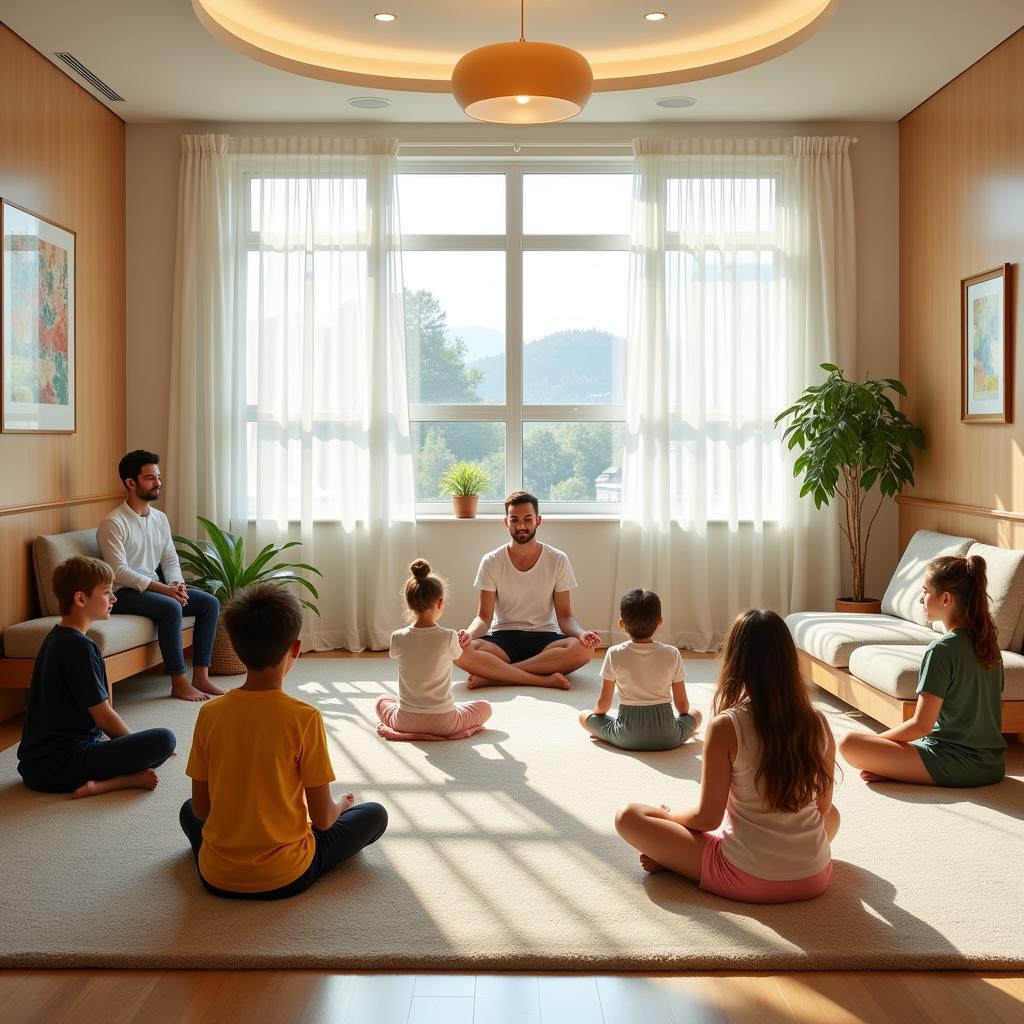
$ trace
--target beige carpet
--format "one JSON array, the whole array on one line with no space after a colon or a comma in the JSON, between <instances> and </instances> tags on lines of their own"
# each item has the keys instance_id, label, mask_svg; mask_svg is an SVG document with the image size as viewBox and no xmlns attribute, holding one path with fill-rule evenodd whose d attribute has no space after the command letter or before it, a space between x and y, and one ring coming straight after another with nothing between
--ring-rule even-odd
<instances>
[{"instance_id":1,"label":"beige carpet","mask_svg":"<svg viewBox=\"0 0 1024 1024\"><path fill-rule=\"evenodd\" d=\"M844 816L832 886L823 898L808 904L763 908L719 900L668 874L646 878L611 826L614 809L631 798L683 806L698 794L700 740L671 753L621 753L588 740L575 717L597 695L599 662L592 663L570 694L512 688L485 691L496 707L491 728L469 741L388 744L372 732L374 700L395 684L388 660L303 660L289 679L289 690L315 704L325 717L338 779L361 796L385 803L392 825L380 842L294 900L268 904L220 901L202 891L176 818L189 789L184 770L195 710L160 697L166 684L153 677L117 685L118 708L134 728L169 724L178 734L180 754L164 767L156 793L125 792L82 801L30 793L17 780L14 748L0 754L0 966L213 967L631 969L1019 968L1024 965L1024 871L1024 759L1019 743L1012 748L1010 779L981 791L934 791L899 785L866 787L849 771L835 798ZM693 702L707 711L716 662L688 662ZM845 706L823 702L837 732L862 727Z\"/></svg>"}]
</instances>

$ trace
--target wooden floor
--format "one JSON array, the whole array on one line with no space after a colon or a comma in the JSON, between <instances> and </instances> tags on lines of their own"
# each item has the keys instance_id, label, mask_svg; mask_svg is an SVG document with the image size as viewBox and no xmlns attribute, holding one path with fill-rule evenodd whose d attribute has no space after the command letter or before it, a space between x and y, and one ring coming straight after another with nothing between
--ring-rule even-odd
<instances>
[{"instance_id":1,"label":"wooden floor","mask_svg":"<svg viewBox=\"0 0 1024 1024\"><path fill-rule=\"evenodd\" d=\"M815 972L779 974L585 975L459 974L342 974L295 971L136 971L98 970L24 971L0 971L0 1021L4 1024L179 1024L219 1024L226 1021L343 1024L753 1024L758 1021L809 1024L915 1024L928 1022L1014 1024L1024 1021L1024 975L964 972ZM20 718L0 723L0 750L20 739ZM378 653L359 655L331 652L309 657L386 656Z\"/></svg>"},{"instance_id":2,"label":"wooden floor","mask_svg":"<svg viewBox=\"0 0 1024 1024\"><path fill-rule=\"evenodd\" d=\"M903 974L861 972L766 975L607 976L434 974L430 975L351 975L305 972L110 971L0 972L0 1019L6 1024L166 1024L219 1024L227 1021L342 1024L752 1024L765 1021L807 1024L923 1024L927 1022L1019 1024L1024 1013L1024 982L1019 978L951 972Z\"/></svg>"}]
</instances>

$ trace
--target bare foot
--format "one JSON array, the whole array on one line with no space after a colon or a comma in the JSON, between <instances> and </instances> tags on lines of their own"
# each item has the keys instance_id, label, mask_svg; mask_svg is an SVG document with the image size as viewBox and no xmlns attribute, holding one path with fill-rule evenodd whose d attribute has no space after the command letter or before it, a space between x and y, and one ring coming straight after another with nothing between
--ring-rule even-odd
<instances>
[{"instance_id":1,"label":"bare foot","mask_svg":"<svg viewBox=\"0 0 1024 1024\"><path fill-rule=\"evenodd\" d=\"M193 689L211 696L219 696L224 694L224 691L211 681L208 676L197 676L194 672L192 684Z\"/></svg>"},{"instance_id":2,"label":"bare foot","mask_svg":"<svg viewBox=\"0 0 1024 1024\"><path fill-rule=\"evenodd\" d=\"M649 873L655 873L667 870L664 866L650 858L648 855L641 853L640 858L640 863L643 869Z\"/></svg>"},{"instance_id":3,"label":"bare foot","mask_svg":"<svg viewBox=\"0 0 1024 1024\"><path fill-rule=\"evenodd\" d=\"M193 687L186 677L172 679L170 697L189 702L202 702L208 700L210 695L202 692Z\"/></svg>"},{"instance_id":4,"label":"bare foot","mask_svg":"<svg viewBox=\"0 0 1024 1024\"><path fill-rule=\"evenodd\" d=\"M567 690L571 689L571 682L565 674L561 673L554 673L548 677L551 681L544 684L549 687Z\"/></svg>"},{"instance_id":5,"label":"bare foot","mask_svg":"<svg viewBox=\"0 0 1024 1024\"><path fill-rule=\"evenodd\" d=\"M466 683L468 689L473 689L485 686L493 685L492 680L475 674L469 674Z\"/></svg>"},{"instance_id":6,"label":"bare foot","mask_svg":"<svg viewBox=\"0 0 1024 1024\"><path fill-rule=\"evenodd\" d=\"M122 789L135 788L151 790L155 789L159 782L159 777L155 769L146 769L141 771L104 780L87 782L74 791L73 798L78 799Z\"/></svg>"},{"instance_id":7,"label":"bare foot","mask_svg":"<svg viewBox=\"0 0 1024 1024\"><path fill-rule=\"evenodd\" d=\"M861 779L867 783L873 783L889 781L886 776L866 770L861 770L860 775Z\"/></svg>"}]
</instances>

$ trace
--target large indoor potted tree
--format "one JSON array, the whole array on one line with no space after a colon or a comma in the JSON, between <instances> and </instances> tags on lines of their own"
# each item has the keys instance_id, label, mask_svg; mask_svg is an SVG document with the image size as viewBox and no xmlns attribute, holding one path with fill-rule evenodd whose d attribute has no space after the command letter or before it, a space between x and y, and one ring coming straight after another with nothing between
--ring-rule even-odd
<instances>
[{"instance_id":1,"label":"large indoor potted tree","mask_svg":"<svg viewBox=\"0 0 1024 1024\"><path fill-rule=\"evenodd\" d=\"M252 561L246 561L244 541L202 517L197 517L209 540L194 540L178 536L174 537L181 566L187 577L187 584L210 593L219 599L222 608L236 592L256 582L270 582L283 585L295 584L303 588L315 598L319 596L315 586L301 573L323 574L308 563L293 563L278 561L283 551L301 544L296 540L281 545L267 544ZM245 667L235 653L223 622L218 622L210 671L211 675L237 675L245 672ZM306 598L300 602L319 616L318 607Z\"/></svg>"},{"instance_id":2,"label":"large indoor potted tree","mask_svg":"<svg viewBox=\"0 0 1024 1024\"><path fill-rule=\"evenodd\" d=\"M459 518L475 518L480 495L485 491L489 482L488 474L480 464L468 461L462 461L452 464L441 478L439 485L441 493L451 496L454 517Z\"/></svg>"},{"instance_id":3,"label":"large indoor potted tree","mask_svg":"<svg viewBox=\"0 0 1024 1024\"><path fill-rule=\"evenodd\" d=\"M865 377L863 383L846 379L841 369L830 362L821 365L828 375L822 383L809 386L795 402L775 418L776 427L784 420L791 419L783 435L791 451L795 446L802 450L794 465L794 476L804 475L801 496L812 494L817 508L827 507L838 493L844 505L840 526L847 543L852 573L853 595L836 600L836 611L857 612L879 612L881 601L865 597L865 569L871 530L885 497L897 496L905 486L914 484L914 449L925 449L924 435L897 407L887 391L905 397L908 391L898 379ZM868 519L864 508L876 483L880 497Z\"/></svg>"}]
</instances>

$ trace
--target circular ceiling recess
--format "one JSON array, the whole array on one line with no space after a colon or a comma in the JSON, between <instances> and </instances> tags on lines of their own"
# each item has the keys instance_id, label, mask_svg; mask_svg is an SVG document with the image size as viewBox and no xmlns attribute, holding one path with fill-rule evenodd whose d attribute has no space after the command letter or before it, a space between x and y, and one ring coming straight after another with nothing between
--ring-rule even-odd
<instances>
[{"instance_id":1,"label":"circular ceiling recess","mask_svg":"<svg viewBox=\"0 0 1024 1024\"><path fill-rule=\"evenodd\" d=\"M242 53L272 67L314 78L371 88L419 92L450 92L452 68L465 53L483 46L519 38L518 4L480 4L478 0L395 0L388 5L398 18L386 25L374 20L364 6L328 0L191 0L198 19L213 36ZM525 39L569 47L582 53L592 66L595 91L617 91L674 85L738 71L772 59L805 41L831 16L840 0L718 0L714 5L662 4L671 17L652 23L638 16L636 0L525 0Z\"/></svg>"}]
</instances>

